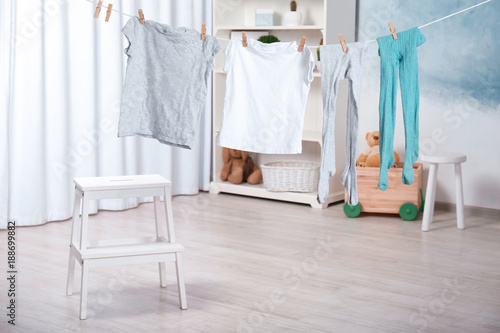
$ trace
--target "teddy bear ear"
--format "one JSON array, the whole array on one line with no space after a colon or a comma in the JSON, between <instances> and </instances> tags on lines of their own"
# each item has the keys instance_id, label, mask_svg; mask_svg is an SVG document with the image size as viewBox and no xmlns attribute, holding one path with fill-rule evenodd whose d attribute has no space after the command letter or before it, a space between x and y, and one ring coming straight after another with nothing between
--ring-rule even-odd
<instances>
[{"instance_id":1,"label":"teddy bear ear","mask_svg":"<svg viewBox=\"0 0 500 333\"><path fill-rule=\"evenodd\" d=\"M365 138L367 139L365 140L368 140L371 133L369 132L367 133Z\"/></svg>"},{"instance_id":2,"label":"teddy bear ear","mask_svg":"<svg viewBox=\"0 0 500 333\"><path fill-rule=\"evenodd\" d=\"M248 157L248 154L250 154L246 151L241 151L242 159L244 161L246 161Z\"/></svg>"},{"instance_id":3,"label":"teddy bear ear","mask_svg":"<svg viewBox=\"0 0 500 333\"><path fill-rule=\"evenodd\" d=\"M230 158L230 155L229 148L223 147L222 150L222 155L224 163L228 163Z\"/></svg>"}]
</instances>

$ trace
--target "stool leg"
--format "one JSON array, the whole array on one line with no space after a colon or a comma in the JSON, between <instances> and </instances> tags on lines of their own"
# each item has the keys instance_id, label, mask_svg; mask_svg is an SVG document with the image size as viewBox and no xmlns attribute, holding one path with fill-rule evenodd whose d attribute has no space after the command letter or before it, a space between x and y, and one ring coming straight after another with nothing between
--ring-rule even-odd
<instances>
[{"instance_id":1,"label":"stool leg","mask_svg":"<svg viewBox=\"0 0 500 333\"><path fill-rule=\"evenodd\" d=\"M81 286L80 305L80 319L82 320L86 319L87 301L88 285L88 281L89 263L84 260L83 259L82 266Z\"/></svg>"},{"instance_id":2,"label":"stool leg","mask_svg":"<svg viewBox=\"0 0 500 333\"><path fill-rule=\"evenodd\" d=\"M67 290L66 292L69 297L72 293L74 278L75 262L76 260L73 255L73 251L72 247L73 247L77 240L77 233L79 226L79 212L81 203L81 199L79 193L75 190L74 206L73 213L72 225L70 242L69 261L68 267L67 286Z\"/></svg>"},{"instance_id":3,"label":"stool leg","mask_svg":"<svg viewBox=\"0 0 500 333\"><path fill-rule=\"evenodd\" d=\"M433 218L435 199L435 194L437 173L438 165L433 163L430 164L427 186L425 201L424 213L422 223L422 231L428 231Z\"/></svg>"},{"instance_id":4,"label":"stool leg","mask_svg":"<svg viewBox=\"0 0 500 333\"><path fill-rule=\"evenodd\" d=\"M86 319L87 293L87 285L89 265L84 259L81 264L82 268L81 284L80 307L80 319ZM81 223L80 240L80 250L85 250L87 247L87 240L88 220L89 200L87 195L86 197L84 192L83 195L83 203Z\"/></svg>"},{"instance_id":5,"label":"stool leg","mask_svg":"<svg viewBox=\"0 0 500 333\"><path fill-rule=\"evenodd\" d=\"M72 295L73 283L74 277L75 263L76 259L74 258L70 248L69 263L68 267L67 286L67 290L66 292L67 296L71 296Z\"/></svg>"},{"instance_id":6,"label":"stool leg","mask_svg":"<svg viewBox=\"0 0 500 333\"><path fill-rule=\"evenodd\" d=\"M183 254L179 252L177 253L176 254L176 269L177 279L178 289L180 308L184 310L185 309L187 309L187 305L185 288L183 272L182 255Z\"/></svg>"},{"instance_id":7,"label":"stool leg","mask_svg":"<svg viewBox=\"0 0 500 333\"><path fill-rule=\"evenodd\" d=\"M166 271L165 262L160 262L159 264L158 262L158 267L160 275L160 286L164 288L167 287L166 278Z\"/></svg>"},{"instance_id":8,"label":"stool leg","mask_svg":"<svg viewBox=\"0 0 500 333\"><path fill-rule=\"evenodd\" d=\"M457 228L461 229L465 229L464 215L464 211L463 188L462 179L461 164L456 162L455 167L455 172L456 194L456 204L457 224Z\"/></svg>"},{"instance_id":9,"label":"stool leg","mask_svg":"<svg viewBox=\"0 0 500 333\"><path fill-rule=\"evenodd\" d=\"M83 194L83 204L80 231L80 250L85 250L87 247L87 239L88 221L89 201L88 197Z\"/></svg>"},{"instance_id":10,"label":"stool leg","mask_svg":"<svg viewBox=\"0 0 500 333\"><path fill-rule=\"evenodd\" d=\"M169 187L165 187L165 193L164 200L165 210L167 218L167 228L168 238L170 243L175 243L175 237L173 219L173 215L171 201L171 188Z\"/></svg>"},{"instance_id":11,"label":"stool leg","mask_svg":"<svg viewBox=\"0 0 500 333\"><path fill-rule=\"evenodd\" d=\"M155 224L157 237L163 236L164 238L164 230L160 221L159 214L158 210L159 208L160 197L156 196L154 198ZM164 261L157 264L159 265L158 266L160 278L160 283L161 287L165 287L167 286L166 279L166 269Z\"/></svg>"}]
</instances>

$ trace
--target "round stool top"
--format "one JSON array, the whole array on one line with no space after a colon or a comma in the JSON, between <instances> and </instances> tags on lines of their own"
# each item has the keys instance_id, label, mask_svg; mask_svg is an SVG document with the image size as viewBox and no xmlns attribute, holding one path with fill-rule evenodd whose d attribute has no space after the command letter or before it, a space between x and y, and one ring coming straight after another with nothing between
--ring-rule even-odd
<instances>
[{"instance_id":1,"label":"round stool top","mask_svg":"<svg viewBox=\"0 0 500 333\"><path fill-rule=\"evenodd\" d=\"M432 155L428 155L422 154L418 157L422 162L435 163L444 163L442 164L451 163L462 163L466 161L467 160L467 156L465 154L453 152L439 152Z\"/></svg>"}]
</instances>

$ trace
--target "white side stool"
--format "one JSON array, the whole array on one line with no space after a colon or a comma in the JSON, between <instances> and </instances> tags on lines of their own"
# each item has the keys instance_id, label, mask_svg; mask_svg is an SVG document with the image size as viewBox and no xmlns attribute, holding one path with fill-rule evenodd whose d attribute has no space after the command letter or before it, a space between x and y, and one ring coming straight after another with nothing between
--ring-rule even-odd
<instances>
[{"instance_id":1,"label":"white side stool","mask_svg":"<svg viewBox=\"0 0 500 333\"><path fill-rule=\"evenodd\" d=\"M463 189L462 180L461 163L465 162L467 158L465 154L455 153L448 152L450 153L441 153L432 156L420 154L420 159L421 161L430 163L426 194L425 200L424 213L422 223L422 231L428 231L433 218L435 201L435 195L438 165L441 164L454 164L455 166L456 207L457 219L457 228L461 229L465 229L464 216L464 212Z\"/></svg>"},{"instance_id":2,"label":"white side stool","mask_svg":"<svg viewBox=\"0 0 500 333\"><path fill-rule=\"evenodd\" d=\"M175 262L180 308L187 309L182 263L182 256L183 246L175 242L173 219L171 201L171 182L159 175L137 175L133 176L103 177L74 178L75 190L74 212L72 225L67 284L67 295L72 295L75 265L75 259L82 267L80 302L80 319L86 319L87 293L87 285L89 268L103 266L148 263L158 263L161 287L166 287L166 277L165 262ZM156 235L152 237L125 239L87 240L89 200L116 198L145 197L149 196L154 197ZM160 219L159 212L160 196L164 196L165 219ZM83 202L81 218L79 214Z\"/></svg>"}]
</instances>

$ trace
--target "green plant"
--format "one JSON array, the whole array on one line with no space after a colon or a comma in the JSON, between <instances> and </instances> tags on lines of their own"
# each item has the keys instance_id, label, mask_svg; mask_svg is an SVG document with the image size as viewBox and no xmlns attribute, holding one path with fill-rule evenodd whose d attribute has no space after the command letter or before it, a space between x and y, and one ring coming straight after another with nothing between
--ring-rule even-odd
<instances>
[{"instance_id":1,"label":"green plant","mask_svg":"<svg viewBox=\"0 0 500 333\"><path fill-rule=\"evenodd\" d=\"M263 43L269 43L280 42L280 41L276 36L272 35L264 35L260 37L259 36L258 41L259 41Z\"/></svg>"},{"instance_id":2,"label":"green plant","mask_svg":"<svg viewBox=\"0 0 500 333\"><path fill-rule=\"evenodd\" d=\"M319 62L320 60L320 48L317 48L317 56ZM323 37L320 41L319 45L323 45Z\"/></svg>"},{"instance_id":3,"label":"green plant","mask_svg":"<svg viewBox=\"0 0 500 333\"><path fill-rule=\"evenodd\" d=\"M291 6L291 11L295 12L297 7L297 5L296 1L291 1L290 8Z\"/></svg>"}]
</instances>

